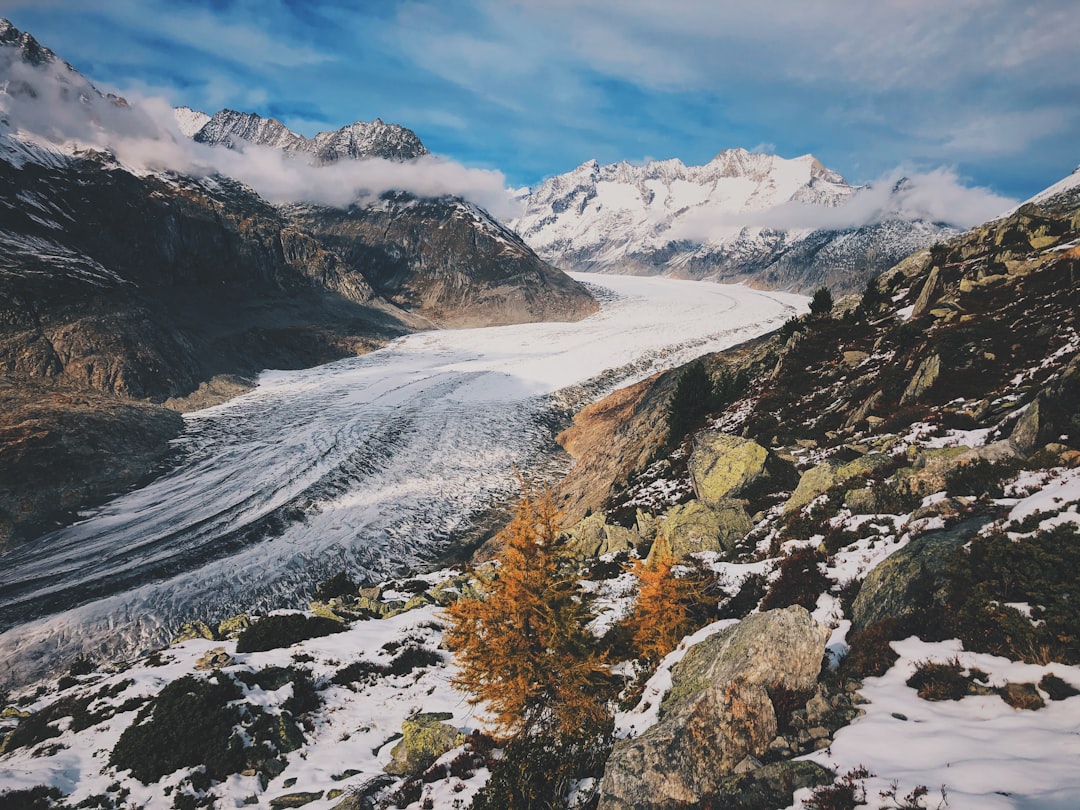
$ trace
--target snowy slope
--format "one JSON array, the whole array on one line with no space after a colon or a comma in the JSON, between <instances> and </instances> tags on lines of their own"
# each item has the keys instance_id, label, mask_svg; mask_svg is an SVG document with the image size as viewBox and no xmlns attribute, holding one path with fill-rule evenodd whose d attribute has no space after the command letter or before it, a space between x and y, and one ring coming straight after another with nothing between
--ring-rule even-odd
<instances>
[{"instance_id":1,"label":"snowy slope","mask_svg":"<svg viewBox=\"0 0 1080 810\"><path fill-rule=\"evenodd\" d=\"M590 160L569 173L551 178L521 198L524 213L510 223L541 256L555 265L585 271L672 275L678 277L749 281L776 287L806 289L824 282L841 289L860 287L864 278L849 272L831 279L829 254L818 257L817 252L836 239L844 243L832 251L850 257L842 264L862 272L883 270L908 253L953 232L943 226L884 211L867 211L860 222L845 223L846 216L833 214L862 193L810 155L790 159L729 148L703 166L686 166L676 158L638 166L622 163L603 166ZM903 183L899 183L885 209L902 210ZM801 253L798 265L780 261Z\"/></svg>"},{"instance_id":2,"label":"snowy slope","mask_svg":"<svg viewBox=\"0 0 1080 810\"><path fill-rule=\"evenodd\" d=\"M193 137L210 120L210 116L203 112L195 110L186 106L174 108L173 113L181 133L188 137Z\"/></svg>"}]
</instances>

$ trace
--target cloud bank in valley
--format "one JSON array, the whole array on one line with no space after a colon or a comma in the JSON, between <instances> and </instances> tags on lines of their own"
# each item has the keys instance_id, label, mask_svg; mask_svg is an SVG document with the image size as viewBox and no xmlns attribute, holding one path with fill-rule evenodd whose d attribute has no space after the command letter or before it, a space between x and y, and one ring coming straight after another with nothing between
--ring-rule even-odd
<instances>
[{"instance_id":1,"label":"cloud bank in valley","mask_svg":"<svg viewBox=\"0 0 1080 810\"><path fill-rule=\"evenodd\" d=\"M375 158L316 167L303 156L289 155L271 147L248 145L241 151L195 143L180 132L170 105L160 97L133 98L130 104L101 94L80 75L59 62L32 67L18 59L14 48L1 48L0 53L0 113L9 130L64 150L93 149L110 152L125 166L137 172L170 171L201 177L222 174L243 182L273 203L307 202L342 207L372 199L388 191L403 191L422 197L459 196L503 217L514 213L512 197L503 174L495 170L470 168L451 160L429 154L407 163Z\"/></svg>"}]
</instances>

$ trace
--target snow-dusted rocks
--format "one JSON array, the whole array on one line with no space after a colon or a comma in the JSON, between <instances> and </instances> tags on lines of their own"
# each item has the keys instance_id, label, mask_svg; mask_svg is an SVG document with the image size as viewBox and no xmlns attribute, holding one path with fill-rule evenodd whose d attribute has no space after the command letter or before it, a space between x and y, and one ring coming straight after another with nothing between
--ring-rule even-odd
<instances>
[{"instance_id":1,"label":"snow-dusted rocks","mask_svg":"<svg viewBox=\"0 0 1080 810\"><path fill-rule=\"evenodd\" d=\"M309 139L290 130L275 118L265 118L256 114L224 109L211 116L185 108L178 108L174 113L183 133L199 142L242 150L245 143L278 148L288 153L309 155L317 164L328 164L344 159L362 159L375 157L396 160L410 160L429 153L412 130L394 124L388 124L377 118L371 122L358 121L335 131L321 132ZM194 127L201 117L202 124Z\"/></svg>"},{"instance_id":2,"label":"snow-dusted rocks","mask_svg":"<svg viewBox=\"0 0 1080 810\"><path fill-rule=\"evenodd\" d=\"M830 630L813 619L803 607L794 606L752 616L692 647L672 673L672 687L663 704L663 719L636 737L618 742L609 759L601 786L600 810L640 810L691 805L716 797L724 781L747 757L762 757L778 732L777 716L768 690L783 689L795 692L813 689Z\"/></svg>"}]
</instances>

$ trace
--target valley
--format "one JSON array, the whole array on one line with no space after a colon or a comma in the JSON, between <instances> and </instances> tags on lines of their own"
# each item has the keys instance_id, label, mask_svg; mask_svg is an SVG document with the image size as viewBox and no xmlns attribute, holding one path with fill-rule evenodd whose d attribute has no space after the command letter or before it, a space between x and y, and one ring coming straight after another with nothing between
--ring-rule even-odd
<instances>
[{"instance_id":1,"label":"valley","mask_svg":"<svg viewBox=\"0 0 1080 810\"><path fill-rule=\"evenodd\" d=\"M515 467L528 476L545 463L565 467L553 438L572 412L599 396L710 351L720 350L775 328L806 307L802 296L675 280L577 276L607 301L601 312L582 321L419 333L398 339L382 350L303 371L263 373L255 391L222 405L187 415L175 449L181 460L170 473L83 516L79 522L6 554L0 580L0 643L9 679L21 679L80 655L127 657L168 641L186 620L221 620L238 612L302 606L315 583L342 569L361 580L374 581L429 566L490 528L475 519L513 497Z\"/></svg>"}]
</instances>

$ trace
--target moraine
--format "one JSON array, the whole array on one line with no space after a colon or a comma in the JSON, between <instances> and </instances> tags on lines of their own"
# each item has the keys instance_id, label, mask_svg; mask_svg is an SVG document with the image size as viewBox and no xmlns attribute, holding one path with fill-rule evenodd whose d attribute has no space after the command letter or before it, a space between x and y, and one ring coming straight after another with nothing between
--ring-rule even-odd
<instances>
[{"instance_id":1,"label":"moraine","mask_svg":"<svg viewBox=\"0 0 1080 810\"><path fill-rule=\"evenodd\" d=\"M708 283L649 278L579 276L606 302L599 313L583 321L420 333L400 339L380 351L304 371L263 373L257 390L223 405L188 415L176 468L148 486L120 497L74 524L0 558L0 646L7 668L0 680L24 681L79 653L124 658L166 642L184 621L302 605L315 582L342 568L362 579L376 579L434 565L479 531L480 516L514 494L514 468L533 473L553 459L554 434L567 409L648 375L769 331L806 307L804 297Z\"/></svg>"}]
</instances>

